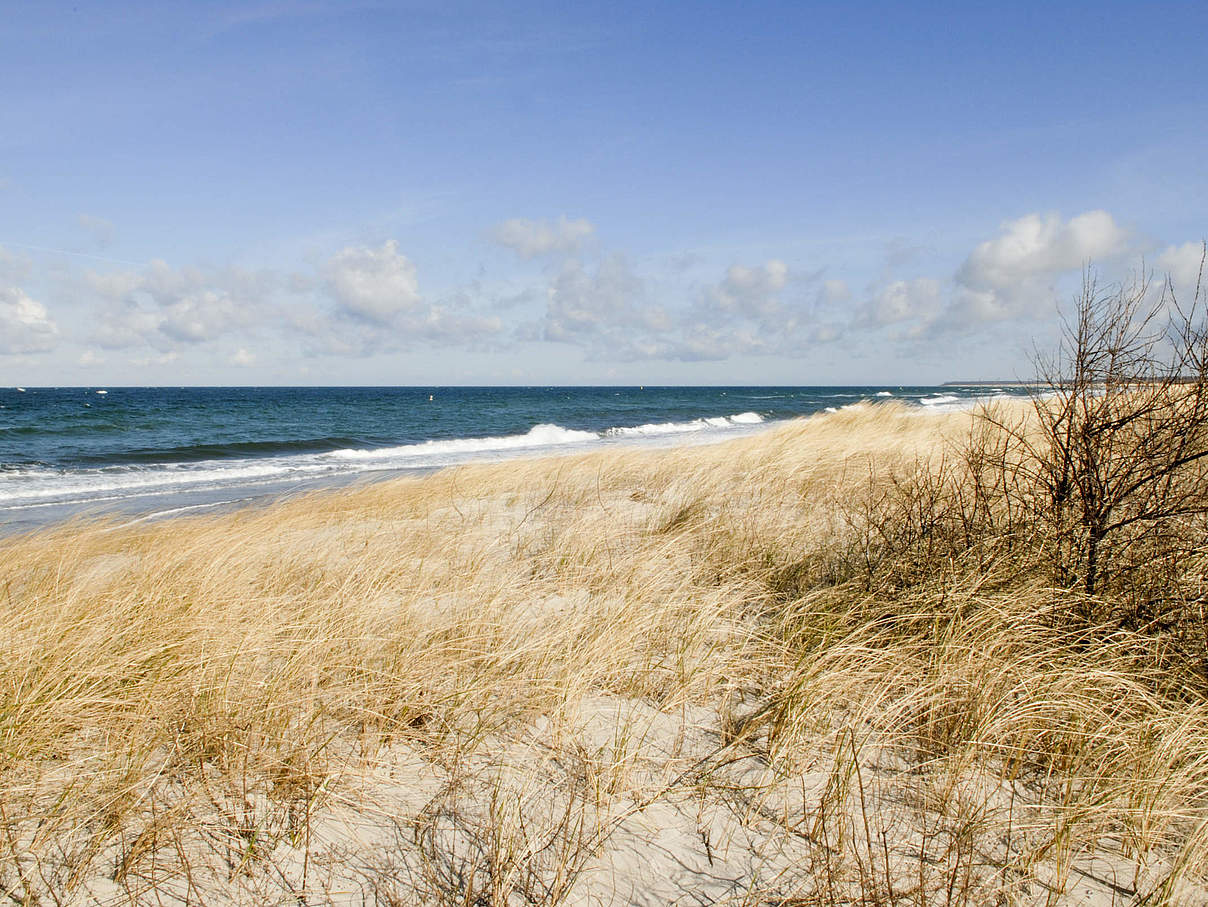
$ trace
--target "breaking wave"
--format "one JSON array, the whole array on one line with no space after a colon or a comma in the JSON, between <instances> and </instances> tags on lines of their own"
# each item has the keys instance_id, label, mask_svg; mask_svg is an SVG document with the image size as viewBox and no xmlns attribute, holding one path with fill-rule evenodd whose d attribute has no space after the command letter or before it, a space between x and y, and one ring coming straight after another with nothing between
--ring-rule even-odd
<instances>
[{"instance_id":1,"label":"breaking wave","mask_svg":"<svg viewBox=\"0 0 1208 907\"><path fill-rule=\"evenodd\" d=\"M69 468L23 464L0 464L0 510L63 503L82 503L181 492L203 492L232 487L278 486L295 482L387 470L408 470L436 468L474 460L499 459L527 452L549 452L578 449L587 450L596 445L696 433L709 440L763 424L764 417L753 411L729 416L611 428L599 432L573 429L549 423L537 424L523 434L437 439L402 445L314 451L314 447L335 439L318 439L291 443L311 448L276 455L246 456L268 446L198 446L165 450L161 461L152 463L150 450L108 465ZM182 462L180 458L192 452L206 458Z\"/></svg>"}]
</instances>

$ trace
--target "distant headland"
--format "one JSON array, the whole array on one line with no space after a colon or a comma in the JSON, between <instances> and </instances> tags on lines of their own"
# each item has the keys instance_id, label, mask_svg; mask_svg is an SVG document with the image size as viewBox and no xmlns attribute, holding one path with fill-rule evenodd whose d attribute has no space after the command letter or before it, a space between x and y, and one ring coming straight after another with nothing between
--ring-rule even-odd
<instances>
[{"instance_id":1,"label":"distant headland","mask_svg":"<svg viewBox=\"0 0 1208 907\"><path fill-rule=\"evenodd\" d=\"M1009 379L1005 380L968 380L948 381L944 382L939 386L946 387L999 387L1010 386L1017 387L1038 385L1045 382L1035 380L1029 381L1014 379Z\"/></svg>"}]
</instances>

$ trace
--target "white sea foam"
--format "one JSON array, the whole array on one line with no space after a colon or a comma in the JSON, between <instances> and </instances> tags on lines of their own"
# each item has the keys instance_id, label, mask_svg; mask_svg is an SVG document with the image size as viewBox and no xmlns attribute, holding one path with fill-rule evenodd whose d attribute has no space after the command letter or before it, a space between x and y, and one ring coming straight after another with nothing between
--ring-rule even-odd
<instances>
[{"instance_id":1,"label":"white sea foam","mask_svg":"<svg viewBox=\"0 0 1208 907\"><path fill-rule=\"evenodd\" d=\"M1004 392L993 392L967 397L959 397L952 395L939 395L919 399L918 403L924 407L923 412L949 412L973 410L980 406L993 401L1013 399L1018 399L1018 396ZM1002 389L989 389L994 391Z\"/></svg>"},{"instance_id":2,"label":"white sea foam","mask_svg":"<svg viewBox=\"0 0 1208 907\"><path fill-rule=\"evenodd\" d=\"M605 437L649 437L694 432L706 429L709 425L703 418L687 422L649 423L637 426L609 428L605 433Z\"/></svg>"},{"instance_id":3,"label":"white sea foam","mask_svg":"<svg viewBox=\"0 0 1208 907\"><path fill-rule=\"evenodd\" d=\"M649 423L638 426L611 428L604 433L605 437L649 437L700 432L711 428L723 429L741 425L759 424L765 420L756 412L747 412L725 417L712 417L683 422Z\"/></svg>"},{"instance_id":4,"label":"white sea foam","mask_svg":"<svg viewBox=\"0 0 1208 907\"><path fill-rule=\"evenodd\" d=\"M833 406L825 407L824 413L857 412L861 411L866 408L866 404L861 402L855 402L837 407Z\"/></svg>"},{"instance_id":5,"label":"white sea foam","mask_svg":"<svg viewBox=\"0 0 1208 907\"><path fill-rule=\"evenodd\" d=\"M894 395L888 391L880 391L875 394L875 396L880 397L891 397Z\"/></svg>"},{"instance_id":6,"label":"white sea foam","mask_svg":"<svg viewBox=\"0 0 1208 907\"><path fill-rule=\"evenodd\" d=\"M538 424L524 434L439 440L375 449L344 449L329 452L249 459L215 460L78 469L28 467L0 470L0 511L41 507L62 503L89 504L144 496L215 491L222 488L259 487L343 477L382 470L434 468L477 459L497 459L529 452L587 449L596 444L646 440L658 444L664 437L697 432L703 441L750 429L765 420L757 412L743 412L731 416L704 418L682 423L658 423L609 429L603 432L576 430L552 424Z\"/></svg>"},{"instance_id":7,"label":"white sea foam","mask_svg":"<svg viewBox=\"0 0 1208 907\"><path fill-rule=\"evenodd\" d=\"M300 473L320 473L331 470L319 464L291 461L283 458L251 461L203 461L187 464L153 464L145 467L72 470L32 470L23 474L20 482L10 480L8 474L0 474L0 505L51 499L69 499L91 500L111 496L173 491L196 487L232 484L249 484L288 477Z\"/></svg>"},{"instance_id":8,"label":"white sea foam","mask_svg":"<svg viewBox=\"0 0 1208 907\"><path fill-rule=\"evenodd\" d=\"M355 460L403 460L415 458L430 458L451 455L481 453L529 448L551 447L598 440L600 436L594 432L568 429L552 424L539 424L523 435L431 440L415 444L373 449L346 449L334 451L323 455L334 459Z\"/></svg>"}]
</instances>

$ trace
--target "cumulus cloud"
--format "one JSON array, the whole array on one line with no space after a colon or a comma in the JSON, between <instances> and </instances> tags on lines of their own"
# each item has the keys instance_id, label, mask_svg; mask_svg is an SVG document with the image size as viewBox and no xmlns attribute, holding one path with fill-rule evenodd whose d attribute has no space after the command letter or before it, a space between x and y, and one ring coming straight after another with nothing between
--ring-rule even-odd
<instances>
[{"instance_id":1,"label":"cumulus cloud","mask_svg":"<svg viewBox=\"0 0 1208 907\"><path fill-rule=\"evenodd\" d=\"M1189 301L1194 296L1196 288L1203 278L1208 278L1208 263L1205 263L1205 247L1203 243L1188 242L1181 245L1168 247L1159 254L1156 261L1159 271L1169 278L1176 297L1180 302Z\"/></svg>"},{"instance_id":2,"label":"cumulus cloud","mask_svg":"<svg viewBox=\"0 0 1208 907\"><path fill-rule=\"evenodd\" d=\"M852 297L852 293L848 285L844 280L831 278L823 281L819 288L818 297L819 303L823 305L833 305L849 301Z\"/></svg>"},{"instance_id":3,"label":"cumulus cloud","mask_svg":"<svg viewBox=\"0 0 1208 907\"><path fill-rule=\"evenodd\" d=\"M797 355L806 349L837 340L844 334L852 317L848 310L852 295L846 281L827 277L825 268L804 272L792 269L780 259L771 259L760 266L730 266L719 283L704 288L701 302L691 312L691 324L684 330L679 359L724 359L734 355Z\"/></svg>"},{"instance_id":4,"label":"cumulus cloud","mask_svg":"<svg viewBox=\"0 0 1208 907\"><path fill-rule=\"evenodd\" d=\"M1059 214L1032 214L1003 224L997 237L978 244L955 274L955 287L949 306L931 326L932 333L969 330L987 323L1041 317L1051 313L1057 297L1057 279L1092 262L1110 259L1132 251L1133 236L1106 211L1093 210L1063 221Z\"/></svg>"},{"instance_id":5,"label":"cumulus cloud","mask_svg":"<svg viewBox=\"0 0 1208 907\"><path fill-rule=\"evenodd\" d=\"M735 355L764 355L795 352L818 339L819 320L815 309L824 304L828 289L820 271L805 275L792 275L786 263L779 259L770 259L761 265L733 265L728 268L719 282L703 287L698 302L689 311L680 337L674 347L674 358L689 360L720 360ZM831 281L828 291L842 296L847 286L840 281ZM786 301L784 292L791 281L797 284L797 298Z\"/></svg>"},{"instance_id":6,"label":"cumulus cloud","mask_svg":"<svg viewBox=\"0 0 1208 907\"><path fill-rule=\"evenodd\" d=\"M642 336L667 330L671 321L663 307L644 304L645 282L634 274L623 256L613 255L601 262L593 273L577 260L566 261L548 288L542 336L546 340L584 345L597 352L611 350L627 358L632 355L631 346L642 343Z\"/></svg>"},{"instance_id":7,"label":"cumulus cloud","mask_svg":"<svg viewBox=\"0 0 1208 907\"><path fill-rule=\"evenodd\" d=\"M594 271L575 258L564 263L548 287L545 316L539 330L522 336L578 345L594 359L722 360L735 355L760 355L795 351L826 336L800 300L788 304L782 297L792 278L787 264L776 258L759 265L735 265L728 268L717 282L698 288L694 296L674 308L652 302L650 296L666 297L666 290L635 274L622 256L614 255L602 260ZM815 296L826 291L842 297L847 287L839 281L825 289L819 273L803 284Z\"/></svg>"},{"instance_id":8,"label":"cumulus cloud","mask_svg":"<svg viewBox=\"0 0 1208 907\"><path fill-rule=\"evenodd\" d=\"M577 251L595 232L594 224L585 219L568 219L564 214L555 221L516 218L507 220L497 225L491 230L490 235L494 242L512 250L522 258L529 259L553 253L571 254Z\"/></svg>"},{"instance_id":9,"label":"cumulus cloud","mask_svg":"<svg viewBox=\"0 0 1208 907\"><path fill-rule=\"evenodd\" d=\"M352 317L379 324L387 324L400 314L416 310L422 304L415 265L399 251L396 240L388 240L379 247L347 247L331 257L323 270L330 294L342 312Z\"/></svg>"},{"instance_id":10,"label":"cumulus cloud","mask_svg":"<svg viewBox=\"0 0 1208 907\"><path fill-rule=\"evenodd\" d=\"M308 337L308 350L313 353L332 353L340 355L361 355L384 350L408 348L419 342L451 346L469 346L484 342L502 332L503 324L497 316L485 316L475 312L469 299L460 293L438 302L427 301L420 292L416 266L399 250L396 240L388 240L378 247L348 247L334 254L323 266L321 289L334 307L334 319L322 308L302 307L290 317L294 326Z\"/></svg>"},{"instance_id":11,"label":"cumulus cloud","mask_svg":"<svg viewBox=\"0 0 1208 907\"><path fill-rule=\"evenodd\" d=\"M50 351L57 346L59 339L59 329L43 304L32 299L18 287L0 289L0 354L25 354Z\"/></svg>"},{"instance_id":12,"label":"cumulus cloud","mask_svg":"<svg viewBox=\"0 0 1208 907\"><path fill-rule=\"evenodd\" d=\"M975 246L948 282L926 277L892 281L880 286L860 311L855 326L873 327L900 325L906 336L933 338L946 333L973 331L987 324L1032 319L1051 314L1059 294L1058 283L1090 262L1109 260L1136 251L1136 238L1106 211L1094 210L1064 220L1058 213L1035 213L1003 223L997 235Z\"/></svg>"},{"instance_id":13,"label":"cumulus cloud","mask_svg":"<svg viewBox=\"0 0 1208 907\"><path fill-rule=\"evenodd\" d=\"M526 260L548 255L544 281L526 286L473 280L451 289L421 288L420 269L395 240L342 248L297 273L170 265L156 260L141 268L73 273L99 305L89 341L98 349L127 347L151 363L191 346L210 344L214 361L247 366L290 349L308 355L362 356L412 349L493 349L515 339L573 345L593 360L722 360L738 356L795 355L861 330L886 338L936 342L947 332L978 330L997 323L1016 324L1049 312L1068 281L1087 260L1108 261L1139 250L1139 241L1104 211L1090 211L1067 219L1055 214L1033 214L1003 223L998 231L973 247L959 267L937 277L894 274L918 258L888 250L885 278L861 295L824 269L804 270L777 257L735 264L709 274L698 259L688 270L675 270L662 259L637 271L622 254L578 256L596 231L587 220L511 220L495 226L491 238ZM0 348L45 349L57 342L58 329L40 304L7 290L0 311ZM1179 286L1193 283L1202 247L1188 244L1166 248L1155 261ZM0 249L0 286L21 284L29 263Z\"/></svg>"},{"instance_id":14,"label":"cumulus cloud","mask_svg":"<svg viewBox=\"0 0 1208 907\"><path fill-rule=\"evenodd\" d=\"M148 345L162 345L164 339L158 330L163 318L157 312L147 309L135 302L126 302L107 307L98 313L98 320L94 327L92 339L104 349L120 349Z\"/></svg>"},{"instance_id":15,"label":"cumulus cloud","mask_svg":"<svg viewBox=\"0 0 1208 907\"><path fill-rule=\"evenodd\" d=\"M94 338L100 346L111 349L148 345L164 350L177 343L200 344L269 320L273 310L266 300L276 282L271 274L240 269L205 269L193 267L173 267L157 259L140 270L89 272L85 275L85 285L105 302L99 312Z\"/></svg>"},{"instance_id":16,"label":"cumulus cloud","mask_svg":"<svg viewBox=\"0 0 1208 907\"><path fill-rule=\"evenodd\" d=\"M84 288L100 300L91 340L108 349L149 346L161 352L225 340L244 352L233 354L232 365L249 364L253 342L295 342L306 355L362 356L426 343L439 346L471 346L484 343L503 332L500 318L478 314L467 295L454 293L434 303L422 297L415 264L401 252L394 239L375 246L349 246L335 252L312 271L287 274L230 267L175 267L157 259L141 269L88 272L83 277Z\"/></svg>"},{"instance_id":17,"label":"cumulus cloud","mask_svg":"<svg viewBox=\"0 0 1208 907\"><path fill-rule=\"evenodd\" d=\"M909 280L895 280L879 288L863 310L862 321L870 326L883 326L913 321L926 322L934 318L943 306L940 281L930 278L922 277Z\"/></svg>"},{"instance_id":18,"label":"cumulus cloud","mask_svg":"<svg viewBox=\"0 0 1208 907\"><path fill-rule=\"evenodd\" d=\"M748 325L720 325L696 322L685 327L682 336L663 350L660 358L671 358L686 361L721 361L736 355L756 355L777 352L783 348L783 338L771 336Z\"/></svg>"},{"instance_id":19,"label":"cumulus cloud","mask_svg":"<svg viewBox=\"0 0 1208 907\"><path fill-rule=\"evenodd\" d=\"M248 314L246 307L240 304L222 289L207 289L188 294L163 307L158 329L168 338L185 343L199 343L215 339L235 327L246 323Z\"/></svg>"},{"instance_id":20,"label":"cumulus cloud","mask_svg":"<svg viewBox=\"0 0 1208 907\"><path fill-rule=\"evenodd\" d=\"M780 310L779 292L784 289L788 279L788 267L782 260L773 259L760 266L750 267L739 265L730 266L722 282L706 291L710 302L722 312L740 317L763 319L773 316Z\"/></svg>"},{"instance_id":21,"label":"cumulus cloud","mask_svg":"<svg viewBox=\"0 0 1208 907\"><path fill-rule=\"evenodd\" d=\"M1130 234L1116 223L1107 211L1095 210L1074 217L1064 223L1058 214L1032 214L1003 224L1000 235L977 246L958 271L957 280L963 285L978 289L1008 289L1032 278L1079 268L1089 261L1112 257L1128 250Z\"/></svg>"}]
</instances>

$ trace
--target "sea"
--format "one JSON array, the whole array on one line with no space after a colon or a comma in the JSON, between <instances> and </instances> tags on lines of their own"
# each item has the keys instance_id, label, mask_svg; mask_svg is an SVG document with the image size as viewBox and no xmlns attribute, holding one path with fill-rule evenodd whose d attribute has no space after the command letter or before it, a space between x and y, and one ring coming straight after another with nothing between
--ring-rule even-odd
<instances>
[{"instance_id":1,"label":"sea","mask_svg":"<svg viewBox=\"0 0 1208 907\"><path fill-rule=\"evenodd\" d=\"M465 462L599 450L622 445L658 446L706 443L763 431L781 421L894 398L921 411L969 407L984 399L1027 394L1021 386L945 386L765 387L0 387L0 533L24 532L78 517L115 516L128 523L240 506L322 488L406 474L418 474Z\"/></svg>"}]
</instances>

